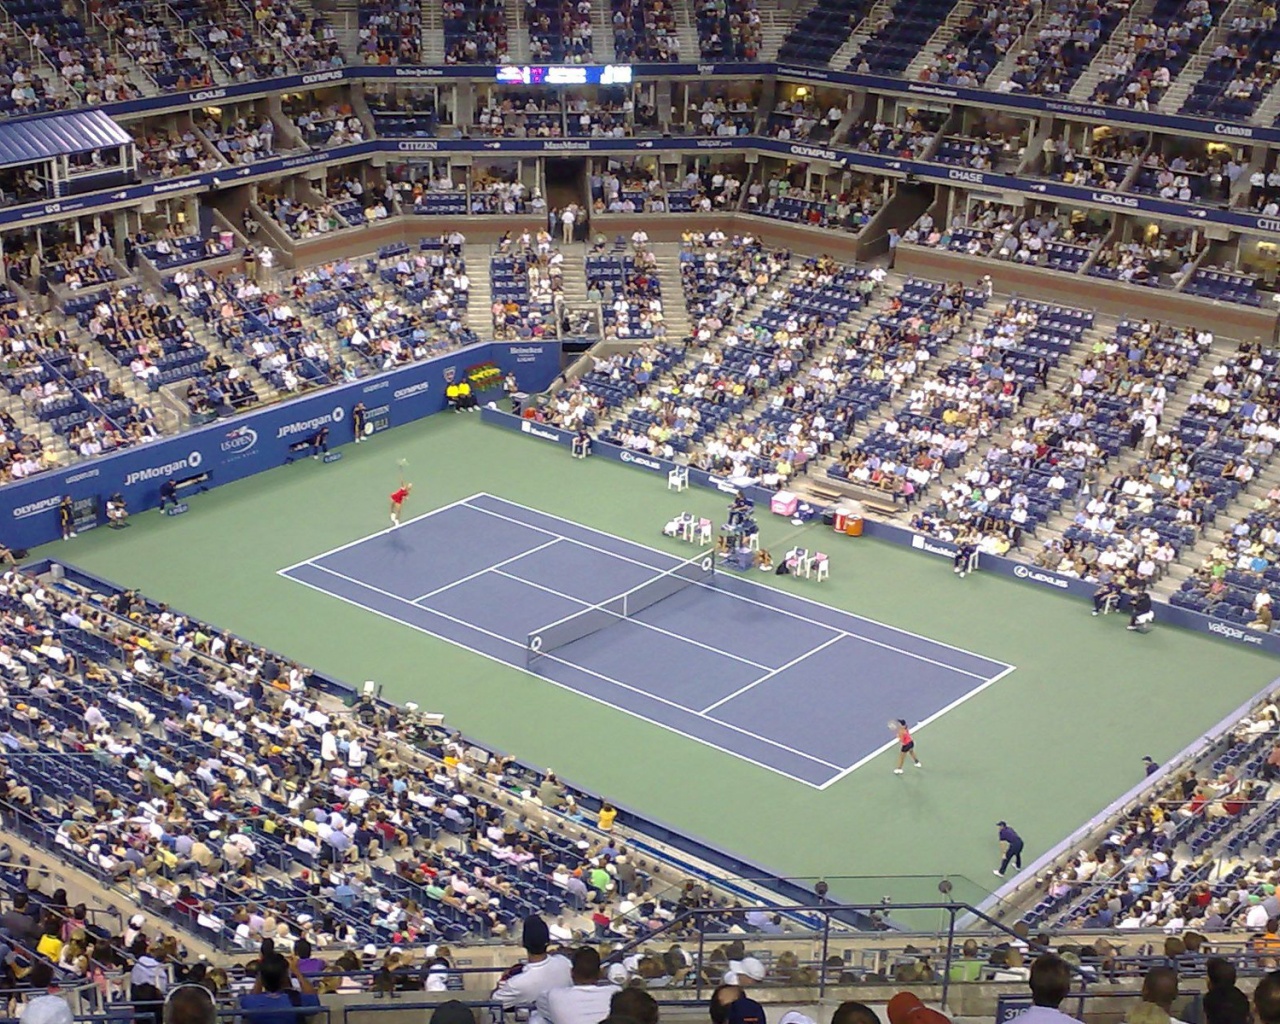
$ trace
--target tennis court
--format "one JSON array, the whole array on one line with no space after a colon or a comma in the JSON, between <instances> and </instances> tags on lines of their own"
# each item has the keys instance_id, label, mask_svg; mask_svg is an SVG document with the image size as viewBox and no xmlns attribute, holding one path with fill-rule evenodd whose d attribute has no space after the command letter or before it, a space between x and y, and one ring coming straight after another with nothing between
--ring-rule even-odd
<instances>
[{"instance_id":1,"label":"tennis court","mask_svg":"<svg viewBox=\"0 0 1280 1024\"><path fill-rule=\"evenodd\" d=\"M821 604L726 570L712 569L709 555L685 559L482 492L278 571L288 579L480 654L809 786L825 789L893 745L886 721L899 717L923 726L1011 672L1014 666Z\"/></svg>"}]
</instances>

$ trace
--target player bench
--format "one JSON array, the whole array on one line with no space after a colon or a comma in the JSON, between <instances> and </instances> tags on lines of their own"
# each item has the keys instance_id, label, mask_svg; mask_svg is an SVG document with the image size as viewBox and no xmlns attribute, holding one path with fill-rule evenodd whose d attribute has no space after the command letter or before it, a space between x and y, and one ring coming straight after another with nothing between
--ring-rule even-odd
<instances>
[{"instance_id":1,"label":"player bench","mask_svg":"<svg viewBox=\"0 0 1280 1024\"><path fill-rule=\"evenodd\" d=\"M814 487L811 483L807 488L815 497L828 504L833 504L843 499L851 498L861 503L866 509L885 516L894 516L904 508L893 501L892 497L879 490L861 487L853 484L836 487L831 485Z\"/></svg>"}]
</instances>

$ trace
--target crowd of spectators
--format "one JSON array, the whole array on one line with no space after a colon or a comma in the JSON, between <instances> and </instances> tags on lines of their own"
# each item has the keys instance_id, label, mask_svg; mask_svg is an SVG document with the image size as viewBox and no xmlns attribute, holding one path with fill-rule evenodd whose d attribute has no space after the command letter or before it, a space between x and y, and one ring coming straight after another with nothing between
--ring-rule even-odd
<instances>
[{"instance_id":1,"label":"crowd of spectators","mask_svg":"<svg viewBox=\"0 0 1280 1024\"><path fill-rule=\"evenodd\" d=\"M1019 41L1039 6L1031 0L984 0L967 13L949 44L921 69L917 80L973 88L981 88L993 70Z\"/></svg>"},{"instance_id":2,"label":"crowd of spectators","mask_svg":"<svg viewBox=\"0 0 1280 1024\"><path fill-rule=\"evenodd\" d=\"M678 62L681 57L677 16L674 6L661 0L611 0L611 21L613 28L616 61L653 63Z\"/></svg>"},{"instance_id":3,"label":"crowd of spectators","mask_svg":"<svg viewBox=\"0 0 1280 1024\"><path fill-rule=\"evenodd\" d=\"M692 99L687 108L685 120L686 129L689 133L720 137L732 137L752 134L758 105L744 96L731 97L724 93L705 96L700 102Z\"/></svg>"},{"instance_id":4,"label":"crowd of spectators","mask_svg":"<svg viewBox=\"0 0 1280 1024\"><path fill-rule=\"evenodd\" d=\"M360 8L357 52L364 63L374 65L421 64L422 26L421 4L385 0L376 4L362 4Z\"/></svg>"},{"instance_id":5,"label":"crowd of spectators","mask_svg":"<svg viewBox=\"0 0 1280 1024\"><path fill-rule=\"evenodd\" d=\"M745 211L767 217L818 227L834 227L856 233L864 227L885 203L883 181L867 175L855 175L847 190L837 193L811 189L793 183L777 172L766 183L755 179L747 188Z\"/></svg>"},{"instance_id":6,"label":"crowd of spectators","mask_svg":"<svg viewBox=\"0 0 1280 1024\"><path fill-rule=\"evenodd\" d=\"M1026 40L1031 46L1018 51L1010 76L997 86L1000 91L1052 95L1067 93L1128 12L1130 0L1052 0L1044 5L1034 37Z\"/></svg>"},{"instance_id":7,"label":"crowd of spectators","mask_svg":"<svg viewBox=\"0 0 1280 1024\"><path fill-rule=\"evenodd\" d=\"M1100 76L1090 100L1145 111L1157 105L1174 78L1197 50L1227 4L1221 0L1191 0L1184 2L1161 1L1156 3L1147 17L1130 26L1124 38L1117 40L1110 54L1099 62Z\"/></svg>"},{"instance_id":8,"label":"crowd of spectators","mask_svg":"<svg viewBox=\"0 0 1280 1024\"><path fill-rule=\"evenodd\" d=\"M501 63L508 60L508 48L505 0L444 0L442 9L444 22L445 58L447 64Z\"/></svg>"},{"instance_id":9,"label":"crowd of spectators","mask_svg":"<svg viewBox=\"0 0 1280 1024\"><path fill-rule=\"evenodd\" d=\"M232 165L250 164L259 159L275 155L275 127L270 117L264 114L253 117L241 116L222 123L210 114L196 124L198 128L213 146L220 156Z\"/></svg>"},{"instance_id":10,"label":"crowd of spectators","mask_svg":"<svg viewBox=\"0 0 1280 1024\"><path fill-rule=\"evenodd\" d=\"M223 165L217 155L209 149L204 140L194 127L188 126L181 129L170 130L161 126L135 135L139 167L145 175L161 178L168 178L214 170Z\"/></svg>"},{"instance_id":11,"label":"crowd of spectators","mask_svg":"<svg viewBox=\"0 0 1280 1024\"><path fill-rule=\"evenodd\" d=\"M941 115L925 111L909 112L894 124L879 118L867 118L851 126L844 141L857 151L913 159L919 159L932 143L944 119Z\"/></svg>"},{"instance_id":12,"label":"crowd of spectators","mask_svg":"<svg viewBox=\"0 0 1280 1024\"><path fill-rule=\"evenodd\" d=\"M901 235L902 242L946 249L950 251L972 255L991 256L1006 250L1006 244L1016 244L1015 230L1023 214L1021 209L989 200L971 202L967 209L955 214L948 225L937 225L928 210Z\"/></svg>"}]
</instances>

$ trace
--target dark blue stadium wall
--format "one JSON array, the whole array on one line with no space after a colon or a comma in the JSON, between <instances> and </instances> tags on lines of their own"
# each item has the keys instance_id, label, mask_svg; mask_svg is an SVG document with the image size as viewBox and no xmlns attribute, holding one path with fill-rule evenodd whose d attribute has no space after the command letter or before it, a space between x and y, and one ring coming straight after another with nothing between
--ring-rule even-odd
<instances>
[{"instance_id":1,"label":"dark blue stadium wall","mask_svg":"<svg viewBox=\"0 0 1280 1024\"><path fill-rule=\"evenodd\" d=\"M97 526L107 496L120 492L133 512L158 505L160 485L169 477L181 483L179 496L184 500L195 493L283 465L299 455L308 438L324 427L329 427L328 445L332 450L354 440L349 412L358 401L365 404L369 431L376 432L409 423L444 409L447 382L466 378L468 371L490 362L504 373L514 370L523 389L540 392L550 385L560 368L560 342L554 341L486 343L289 401L249 414L228 418L176 436L35 477L0 488L0 542L11 548L29 548L59 538L59 500L69 494L84 512L78 528Z\"/></svg>"},{"instance_id":2,"label":"dark blue stadium wall","mask_svg":"<svg viewBox=\"0 0 1280 1024\"><path fill-rule=\"evenodd\" d=\"M1157 601L1157 621L1191 629L1246 646L1256 647L1274 655L1280 655L1280 635L1245 629L1188 609ZM1022 582L1078 598L1091 598L1095 585L1015 560L983 553L980 557L980 569L1012 577ZM950 543L886 522L867 520L864 525L864 534L907 546L926 553L952 560L957 549ZM517 430L532 438L567 447L573 438L571 433L549 425L520 419L495 409L483 409L483 421L511 430ZM625 463L643 471L665 477L677 464L658 457L634 452L596 440L593 449L595 455ZM738 489L728 481L701 470L689 469L689 481L693 484L733 493ZM759 507L768 508L773 492L760 487L746 487L745 492ZM843 538L832 537L835 544L844 543Z\"/></svg>"}]
</instances>

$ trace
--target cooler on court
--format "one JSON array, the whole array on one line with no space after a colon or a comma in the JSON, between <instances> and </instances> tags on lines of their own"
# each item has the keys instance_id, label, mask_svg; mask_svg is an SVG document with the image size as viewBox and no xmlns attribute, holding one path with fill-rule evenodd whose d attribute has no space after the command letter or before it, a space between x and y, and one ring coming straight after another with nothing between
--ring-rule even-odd
<instances>
[{"instance_id":1,"label":"cooler on court","mask_svg":"<svg viewBox=\"0 0 1280 1024\"><path fill-rule=\"evenodd\" d=\"M771 513L789 518L794 517L799 504L798 496L790 492L784 491L777 491L771 499Z\"/></svg>"}]
</instances>

